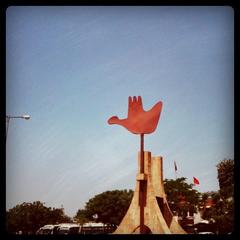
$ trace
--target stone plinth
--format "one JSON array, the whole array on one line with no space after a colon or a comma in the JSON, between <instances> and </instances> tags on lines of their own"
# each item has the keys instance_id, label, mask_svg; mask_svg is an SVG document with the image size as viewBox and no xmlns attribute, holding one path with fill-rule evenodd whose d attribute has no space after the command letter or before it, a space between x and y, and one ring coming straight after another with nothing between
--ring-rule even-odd
<instances>
[{"instance_id":1,"label":"stone plinth","mask_svg":"<svg viewBox=\"0 0 240 240\"><path fill-rule=\"evenodd\" d=\"M164 193L163 176L163 164L162 157L151 157L151 152L144 151L144 173L140 173L140 153L138 156L138 173L136 179L136 188L133 197L132 201L128 210L121 223L114 233L115 234L129 234L140 233L140 215L139 196L142 196L144 204L144 233L163 234L184 234L186 233L177 222L174 217L168 205L165 192ZM139 194L140 190L140 184L142 187L142 194L143 195Z\"/></svg>"}]
</instances>

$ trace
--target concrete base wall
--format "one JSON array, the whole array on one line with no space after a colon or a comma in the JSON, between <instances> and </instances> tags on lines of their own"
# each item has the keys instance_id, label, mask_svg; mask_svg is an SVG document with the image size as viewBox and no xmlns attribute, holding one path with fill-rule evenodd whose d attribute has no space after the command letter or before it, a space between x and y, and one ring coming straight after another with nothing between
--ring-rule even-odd
<instances>
[{"instance_id":1,"label":"concrete base wall","mask_svg":"<svg viewBox=\"0 0 240 240\"><path fill-rule=\"evenodd\" d=\"M177 222L173 217L173 215L168 205L165 192L164 193L163 176L163 164L162 157L151 157L151 152L144 151L144 173L140 174L140 152L138 155L138 173L136 179L136 188L129 208L121 223L114 233L115 234L136 234L140 233L140 210L139 201L140 181L144 182L145 186L145 193L144 220L145 233L162 234L184 234L186 233Z\"/></svg>"}]
</instances>

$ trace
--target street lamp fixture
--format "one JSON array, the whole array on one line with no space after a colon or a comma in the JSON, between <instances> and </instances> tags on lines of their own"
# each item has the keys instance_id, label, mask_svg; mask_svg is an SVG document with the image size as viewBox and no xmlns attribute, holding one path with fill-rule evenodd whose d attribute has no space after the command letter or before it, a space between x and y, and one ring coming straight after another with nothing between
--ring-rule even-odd
<instances>
[{"instance_id":1,"label":"street lamp fixture","mask_svg":"<svg viewBox=\"0 0 240 240\"><path fill-rule=\"evenodd\" d=\"M26 114L25 114L21 116L13 116L7 115L6 118L6 125L7 123L6 130L6 141L7 139L8 130L10 119L15 118L19 118L23 119L28 120L30 119L30 115Z\"/></svg>"},{"instance_id":2,"label":"street lamp fixture","mask_svg":"<svg viewBox=\"0 0 240 240\"><path fill-rule=\"evenodd\" d=\"M24 120L29 120L30 119L30 115L23 115L22 118L26 119Z\"/></svg>"},{"instance_id":3,"label":"street lamp fixture","mask_svg":"<svg viewBox=\"0 0 240 240\"><path fill-rule=\"evenodd\" d=\"M20 118L28 120L30 119L30 115L25 114L21 116L11 116L7 115L6 117L7 119L16 118Z\"/></svg>"}]
</instances>

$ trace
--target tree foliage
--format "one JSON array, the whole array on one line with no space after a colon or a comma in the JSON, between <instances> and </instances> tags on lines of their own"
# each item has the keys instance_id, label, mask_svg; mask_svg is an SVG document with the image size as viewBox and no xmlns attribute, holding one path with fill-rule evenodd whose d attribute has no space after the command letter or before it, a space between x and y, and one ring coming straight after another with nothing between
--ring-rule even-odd
<instances>
[{"instance_id":1,"label":"tree foliage","mask_svg":"<svg viewBox=\"0 0 240 240\"><path fill-rule=\"evenodd\" d=\"M232 232L233 230L234 219L233 218L234 214L233 201L231 200L222 198L219 191L217 192L208 192L203 194L202 203L207 202L203 200L206 199L206 196L212 198L213 203L212 207L204 209L202 217L203 219L212 220L216 223L216 229L220 234L225 233Z\"/></svg>"},{"instance_id":2,"label":"tree foliage","mask_svg":"<svg viewBox=\"0 0 240 240\"><path fill-rule=\"evenodd\" d=\"M77 212L76 216L73 218L76 220L81 224L83 224L90 221L91 219L92 221L92 216L90 219L88 216L86 209L79 209Z\"/></svg>"},{"instance_id":3,"label":"tree foliage","mask_svg":"<svg viewBox=\"0 0 240 240\"><path fill-rule=\"evenodd\" d=\"M97 195L90 199L86 204L85 208L83 209L79 209L75 217L78 221L82 223L85 222L93 220L93 215L97 214L98 218L97 217L96 221L114 225L119 225L122 219L127 211L132 199L133 195L133 191L132 190L126 191L128 190L115 190L111 191L107 191Z\"/></svg>"},{"instance_id":4,"label":"tree foliage","mask_svg":"<svg viewBox=\"0 0 240 240\"><path fill-rule=\"evenodd\" d=\"M182 216L186 216L188 211L190 211L190 213L196 212L196 206L198 205L199 201L199 197L200 193L197 190L193 189L193 184L190 184L186 183L186 178L182 177L183 178L177 178L176 180L172 179L165 179L164 182L164 186L165 192L167 195L167 199L171 210L177 212L179 216L180 215Z\"/></svg>"},{"instance_id":5,"label":"tree foliage","mask_svg":"<svg viewBox=\"0 0 240 240\"><path fill-rule=\"evenodd\" d=\"M233 196L234 184L234 160L230 159L224 159L218 164L217 165L218 177L220 189L220 193L223 198L228 198Z\"/></svg>"},{"instance_id":6,"label":"tree foliage","mask_svg":"<svg viewBox=\"0 0 240 240\"><path fill-rule=\"evenodd\" d=\"M53 208L44 206L44 204L39 201L36 201L32 203L27 203L25 202L12 208L12 209L8 210L6 215L7 217L7 231L11 233L15 233L19 231L21 231L24 233L29 233L33 234L34 233L41 227L46 224L54 224L62 222L69 222L72 220L67 216L65 215L63 209L61 208Z\"/></svg>"},{"instance_id":7,"label":"tree foliage","mask_svg":"<svg viewBox=\"0 0 240 240\"><path fill-rule=\"evenodd\" d=\"M234 197L234 160L229 159L225 159L217 164L218 177L220 189L220 192L206 193L202 196L206 198L207 194L213 199L214 205L210 208L204 210L203 217L205 219L214 219L216 223L218 233L227 233L233 231L234 219L234 200L233 195Z\"/></svg>"}]
</instances>

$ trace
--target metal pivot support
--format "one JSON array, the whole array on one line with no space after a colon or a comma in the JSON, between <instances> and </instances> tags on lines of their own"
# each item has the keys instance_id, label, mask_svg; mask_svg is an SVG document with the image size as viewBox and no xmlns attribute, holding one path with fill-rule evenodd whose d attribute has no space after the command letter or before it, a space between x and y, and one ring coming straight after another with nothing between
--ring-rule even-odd
<instances>
[{"instance_id":1,"label":"metal pivot support","mask_svg":"<svg viewBox=\"0 0 240 240\"><path fill-rule=\"evenodd\" d=\"M140 233L143 234L144 232L144 207L146 204L146 183L145 178L144 178L139 181L139 198L140 216ZM144 134L141 134L140 137L140 175L144 176Z\"/></svg>"}]
</instances>

